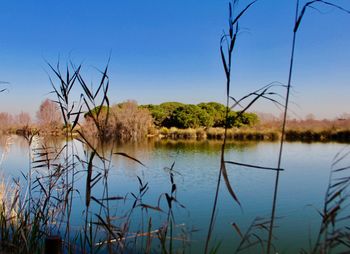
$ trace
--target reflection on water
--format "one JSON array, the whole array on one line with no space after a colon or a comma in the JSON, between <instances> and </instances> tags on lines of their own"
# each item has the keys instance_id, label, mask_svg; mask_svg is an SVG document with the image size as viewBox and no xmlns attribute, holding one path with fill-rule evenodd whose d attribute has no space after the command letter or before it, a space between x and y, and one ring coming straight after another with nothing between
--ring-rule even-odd
<instances>
[{"instance_id":1,"label":"reflection on water","mask_svg":"<svg viewBox=\"0 0 350 254\"><path fill-rule=\"evenodd\" d=\"M1 151L7 150L9 146L14 145L18 148L22 150L23 152L27 152L28 150L29 145L29 141L25 138L21 136L15 135L0 135L0 147ZM40 140L40 146L50 147L59 150L64 146L64 140L61 139L63 138L55 137L39 136L35 136L35 139Z\"/></svg>"},{"instance_id":2,"label":"reflection on water","mask_svg":"<svg viewBox=\"0 0 350 254\"><path fill-rule=\"evenodd\" d=\"M122 156L111 156L112 168L109 175L110 196L124 196L129 193L138 191L138 183L137 176L141 178L143 182L149 184L149 190L145 197L145 201L156 206L160 193L169 192L170 184L169 175L167 169L174 161L175 179L178 190L177 197L180 202L185 205L186 209L176 209L175 219L177 224L185 223L190 228L194 227L199 230L193 236L191 247L192 253L202 253L213 201L220 160L221 141L191 141L157 140L153 139L144 142L123 144L118 143L105 145L99 148L98 152L107 154L107 151L122 152L141 161L147 166L142 166L134 161ZM280 217L276 231L278 239L276 244L281 253L297 253L300 248L308 246L310 232L313 240L320 224L320 217L312 206L318 208L322 207L323 197L327 187L332 157L345 145L333 143L322 144L286 143L282 168L286 169L281 174L280 191L278 197L277 217ZM228 166L228 173L232 184L242 204L242 208L238 207L231 199L224 186L220 192L214 242L222 242L219 253L224 253L235 248L240 238L232 227L233 222L239 225L242 231L246 230L255 217L269 217L272 199L274 179L274 172L234 166ZM278 143L234 142L228 142L226 152L227 160L273 167L277 165ZM0 154L10 147L2 166L4 173L11 176L20 176L20 172L27 169L28 142L23 138L16 136L11 136L11 144L9 145L6 137L0 137ZM81 220L81 213L78 209L79 203L84 199L77 194L74 216L77 226ZM64 142L60 140L40 140L48 146L53 147L59 150L63 147ZM84 194L85 178L81 173L78 177L77 187ZM79 142L74 141L77 150L83 158L85 149ZM103 190L97 186L92 190L97 197ZM122 205L116 204L119 214L123 213Z\"/></svg>"}]
</instances>

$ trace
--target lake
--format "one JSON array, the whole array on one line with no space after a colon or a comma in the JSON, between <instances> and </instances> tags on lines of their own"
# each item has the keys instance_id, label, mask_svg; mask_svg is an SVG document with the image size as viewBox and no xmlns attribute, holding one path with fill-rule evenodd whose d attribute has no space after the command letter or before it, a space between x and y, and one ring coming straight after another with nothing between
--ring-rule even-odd
<instances>
[{"instance_id":1,"label":"lake","mask_svg":"<svg viewBox=\"0 0 350 254\"><path fill-rule=\"evenodd\" d=\"M110 196L124 196L128 193L138 193L138 176L150 187L144 197L144 203L156 206L161 193L170 192L171 187L168 168L175 162L173 170L177 187L177 200L186 208L174 207L175 225L185 225L188 231L192 231L188 249L189 253L203 253L206 235L213 203L220 162L221 141L192 141L148 140L147 142L115 145L114 151L126 153L144 163L145 167L122 156L113 156L111 162L113 166L109 175L109 184ZM310 240L314 241L322 220L316 209L322 209L324 197L328 184L332 158L347 145L338 143L295 143L285 143L282 166L285 170L281 172L277 208L277 217L275 234L277 238L274 242L279 253L296 253L302 248L307 248ZM226 253L237 248L240 238L231 223L236 223L243 233L256 217L270 218L275 172L271 171L228 165L228 172L231 183L241 203L241 208L230 198L224 182L221 186L214 234L212 239L214 244L220 244L219 253ZM226 151L226 160L271 167L276 167L279 147L279 143L269 142L229 142ZM28 144L20 136L11 136L6 147L4 136L1 141L0 152L2 162L0 166L5 178L22 177L20 172L28 172ZM76 185L82 195L76 194L73 209L73 224L77 228L83 223L82 208L84 204L85 176L78 174ZM129 202L117 201L113 202L114 215L117 216L124 213L132 202L129 194ZM154 227L161 222L163 217L156 212L149 211L149 215L154 217ZM140 224L140 212L134 212L134 227ZM99 196L103 189L97 185L93 189L93 195ZM78 141L73 141L81 155L83 148ZM163 199L160 206L166 208L166 203ZM343 162L350 162L346 157Z\"/></svg>"}]
</instances>

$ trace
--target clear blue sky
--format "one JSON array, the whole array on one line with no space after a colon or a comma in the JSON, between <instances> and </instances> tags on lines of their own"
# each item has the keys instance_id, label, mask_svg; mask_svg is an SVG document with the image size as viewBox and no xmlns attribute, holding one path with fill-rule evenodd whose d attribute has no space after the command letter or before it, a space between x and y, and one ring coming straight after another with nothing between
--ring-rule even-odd
<instances>
[{"instance_id":1,"label":"clear blue sky","mask_svg":"<svg viewBox=\"0 0 350 254\"><path fill-rule=\"evenodd\" d=\"M26 1L4 0L0 2L0 80L11 82L7 87L9 92L0 95L0 111L9 111L15 113L27 111L34 115L41 101L46 98L51 89L46 72L48 68L43 59L55 64L60 57L63 65L68 59L78 63L83 62L87 80L94 80L98 75L94 68L103 68L111 51L110 75L111 79L110 97L112 102L119 102L128 99L136 99L140 104L149 103L160 103L166 101L179 101L189 103L197 103L203 101L214 101L225 102L225 79L219 53L219 40L223 30L227 28L227 10L228 0L204 0L100 1L75 0L71 1ZM319 117L333 117L344 112L350 112L350 49L350 16L326 7L320 7L321 13L310 9L305 17L297 41L292 98L294 111L301 116L312 113ZM287 82L295 0L260 0L241 21L241 30L234 58L232 93L237 97L272 81ZM270 111L272 107L267 103L260 103L255 110L262 111ZM333 2L350 9L350 1L346 0ZM249 1L242 0L241 5Z\"/></svg>"}]
</instances>

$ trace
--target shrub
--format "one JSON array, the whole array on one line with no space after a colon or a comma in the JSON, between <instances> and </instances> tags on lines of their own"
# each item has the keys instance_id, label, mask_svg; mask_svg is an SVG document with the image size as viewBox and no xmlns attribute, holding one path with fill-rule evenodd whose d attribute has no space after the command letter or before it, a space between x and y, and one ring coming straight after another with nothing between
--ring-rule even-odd
<instances>
[{"instance_id":1,"label":"shrub","mask_svg":"<svg viewBox=\"0 0 350 254\"><path fill-rule=\"evenodd\" d=\"M103 107L99 112L98 106L85 114L85 121L83 125L84 133L90 136L99 136L104 140L115 138L119 140L137 140L147 136L147 134L152 131L152 118L148 109L140 107L138 107L137 103L133 101L122 102L124 103L115 104L109 109L109 113L107 121L106 120L108 109L107 107ZM97 123L98 129L96 126Z\"/></svg>"},{"instance_id":2,"label":"shrub","mask_svg":"<svg viewBox=\"0 0 350 254\"><path fill-rule=\"evenodd\" d=\"M115 125L114 128L116 137L121 140L127 140L131 139L136 140L145 137L148 133L152 125L152 118L150 113L148 109L138 107L137 103L134 101L128 101L123 103L112 106L111 111L111 115L114 120Z\"/></svg>"}]
</instances>

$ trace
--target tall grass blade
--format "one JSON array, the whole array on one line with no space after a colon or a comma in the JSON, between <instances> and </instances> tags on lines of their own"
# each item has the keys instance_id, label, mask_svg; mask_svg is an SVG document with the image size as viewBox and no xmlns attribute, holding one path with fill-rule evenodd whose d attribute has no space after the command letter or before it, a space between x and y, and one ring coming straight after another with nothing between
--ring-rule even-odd
<instances>
[{"instance_id":1,"label":"tall grass blade","mask_svg":"<svg viewBox=\"0 0 350 254\"><path fill-rule=\"evenodd\" d=\"M284 110L282 128L282 135L280 145L277 168L280 168L281 164L282 156L286 126L287 115L289 103L290 90L293 71L294 58L294 54L296 42L296 38L298 30L300 26L302 19L305 14L307 7L308 7L315 3L322 3L336 8L349 14L350 12L339 6L332 3L321 0L315 0L307 2L303 7L299 15L299 0L297 0L295 14L295 18L293 32L293 37L292 41L290 62L288 78L287 89ZM272 206L271 219L267 249L267 254L270 254L272 243L272 239L275 215L277 199L278 190L279 182L280 170L278 170L276 174L274 189L273 200Z\"/></svg>"},{"instance_id":2,"label":"tall grass blade","mask_svg":"<svg viewBox=\"0 0 350 254\"><path fill-rule=\"evenodd\" d=\"M225 163L230 164L246 167L254 168L259 169L272 170L274 171L279 170L283 171L285 169L280 168L266 167L257 165L241 163L232 161L225 161Z\"/></svg>"},{"instance_id":3,"label":"tall grass blade","mask_svg":"<svg viewBox=\"0 0 350 254\"><path fill-rule=\"evenodd\" d=\"M147 166L139 160L125 153L121 152L116 152L113 154L117 155L121 155L119 156L125 157L136 162L145 167Z\"/></svg>"},{"instance_id":4,"label":"tall grass blade","mask_svg":"<svg viewBox=\"0 0 350 254\"><path fill-rule=\"evenodd\" d=\"M95 154L95 152L93 151L90 156L90 158L88 164L87 171L86 188L86 202L85 200L86 207L89 207L90 203L91 195L91 185L92 179L91 181L92 175L93 165L93 161Z\"/></svg>"},{"instance_id":5,"label":"tall grass blade","mask_svg":"<svg viewBox=\"0 0 350 254\"><path fill-rule=\"evenodd\" d=\"M221 176L223 177L228 191L235 202L240 205L240 203L236 195L231 186L226 169L224 156L227 134L228 123L229 105L230 96L231 74L231 69L232 55L236 40L239 29L238 28L238 21L243 15L256 1L254 1L247 5L237 16L233 17L233 8L237 3L239 1L234 1L233 4L229 4L229 35L224 34L220 40L220 53L226 76L226 101L225 124L225 130L224 139L221 151L220 168L216 188L213 206L212 209L209 227L205 245L205 249L204 253L207 254L209 250L209 246L214 226L216 213L217 203L220 188L221 180ZM227 55L226 57L223 48L223 43L227 42ZM235 32L233 28L235 24Z\"/></svg>"}]
</instances>

